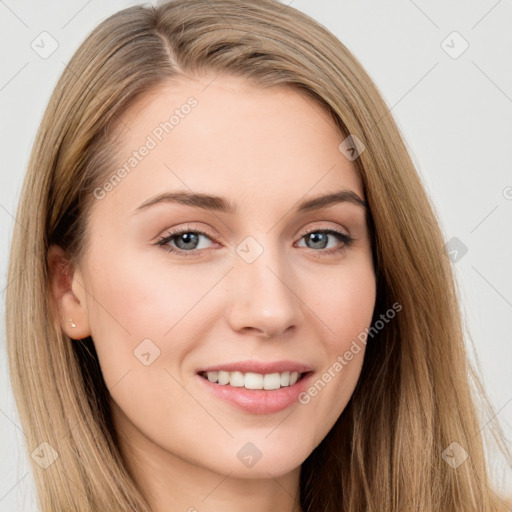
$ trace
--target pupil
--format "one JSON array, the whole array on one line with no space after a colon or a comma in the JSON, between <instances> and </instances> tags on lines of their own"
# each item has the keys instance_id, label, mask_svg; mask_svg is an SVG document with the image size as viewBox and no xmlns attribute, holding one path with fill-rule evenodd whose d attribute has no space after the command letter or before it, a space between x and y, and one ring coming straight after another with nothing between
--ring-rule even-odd
<instances>
[{"instance_id":1,"label":"pupil","mask_svg":"<svg viewBox=\"0 0 512 512\"><path fill-rule=\"evenodd\" d=\"M197 236L199 235L192 233L182 233L179 238L178 236L177 245L181 248L194 248L187 245L197 243ZM183 240L184 240L184 244L179 243ZM185 245L185 247L182 246Z\"/></svg>"},{"instance_id":2,"label":"pupil","mask_svg":"<svg viewBox=\"0 0 512 512\"><path fill-rule=\"evenodd\" d=\"M315 244L320 243L320 248L324 248L325 246L325 242L327 239L327 235L322 233L314 233L309 235L310 240Z\"/></svg>"}]
</instances>

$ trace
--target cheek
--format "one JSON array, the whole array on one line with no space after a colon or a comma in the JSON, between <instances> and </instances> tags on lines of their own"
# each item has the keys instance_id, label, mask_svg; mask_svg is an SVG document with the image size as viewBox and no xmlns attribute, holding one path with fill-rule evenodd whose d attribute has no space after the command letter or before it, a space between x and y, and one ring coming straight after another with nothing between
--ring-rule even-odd
<instances>
[{"instance_id":1,"label":"cheek","mask_svg":"<svg viewBox=\"0 0 512 512\"><path fill-rule=\"evenodd\" d=\"M88 307L90 315L91 333L99 359L104 379L114 399L124 404L150 390L155 399L141 401L148 406L148 413L155 414L154 405L161 391L164 399L171 393L175 398L175 403L179 402L181 395L180 387L165 370L181 380L186 370L182 365L188 354L196 349L205 337L216 314L208 292L223 273L205 267L202 272L190 267L175 265L173 269L156 263L148 268L147 259L121 251L124 255L115 259L105 260L101 255L109 252L105 249L95 251L97 256L91 257L88 269ZM182 406L191 406L184 395ZM133 390L130 383L138 383Z\"/></svg>"},{"instance_id":2,"label":"cheek","mask_svg":"<svg viewBox=\"0 0 512 512\"><path fill-rule=\"evenodd\" d=\"M141 366L140 356L149 351L151 359L162 356L163 347L161 341L165 332L169 330L183 314L183 284L178 280L169 280L164 284L155 272L148 271L136 258L127 255L105 260L100 254L108 254L107 249L99 250L90 260L87 289L91 331L106 383L109 388L116 383L122 375ZM141 355L138 347L144 349Z\"/></svg>"},{"instance_id":3,"label":"cheek","mask_svg":"<svg viewBox=\"0 0 512 512\"><path fill-rule=\"evenodd\" d=\"M370 325L374 310L376 298L376 282L373 268L364 257L330 274L329 279L323 279L324 288L318 289L317 302L318 314L325 324L329 335L327 339L329 353L344 351L352 339L356 337L366 328Z\"/></svg>"},{"instance_id":4,"label":"cheek","mask_svg":"<svg viewBox=\"0 0 512 512\"><path fill-rule=\"evenodd\" d=\"M190 276L178 270L164 277L156 268L146 268L141 260L136 257L125 256L109 262L91 259L88 275L89 307L91 323L91 332L105 382L110 392L118 413L151 437L158 438L158 433L152 432L153 425L163 429L178 411L194 411L200 416L197 405L179 382L183 380L180 365L201 335L202 324L200 320L201 308L192 308L212 284L199 280L191 286ZM180 421L185 424L181 431L189 433L198 426L185 417Z\"/></svg>"},{"instance_id":5,"label":"cheek","mask_svg":"<svg viewBox=\"0 0 512 512\"><path fill-rule=\"evenodd\" d=\"M191 281L191 275L176 269L171 274L165 275L154 266L148 269L148 259L144 260L135 256L127 256L108 261L102 261L98 264L91 263L88 287L91 291L90 312L94 339L103 339L108 332L108 338L120 340L125 339L131 344L146 338L161 339L180 321L208 289L208 283L198 278Z\"/></svg>"},{"instance_id":6,"label":"cheek","mask_svg":"<svg viewBox=\"0 0 512 512\"><path fill-rule=\"evenodd\" d=\"M334 424L345 408L353 393L361 372L366 346L367 333L370 328L376 300L376 282L372 266L361 261L360 265L348 265L328 281L329 285L323 291L316 302L316 307L327 334L324 339L325 364L319 371L299 400L310 416L322 418L321 422L314 424L313 436L319 443Z\"/></svg>"}]
</instances>

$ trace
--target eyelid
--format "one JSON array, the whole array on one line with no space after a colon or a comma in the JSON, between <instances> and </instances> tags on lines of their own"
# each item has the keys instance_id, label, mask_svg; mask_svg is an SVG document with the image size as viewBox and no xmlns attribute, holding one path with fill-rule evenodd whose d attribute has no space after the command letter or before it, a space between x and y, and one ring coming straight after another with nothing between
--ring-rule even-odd
<instances>
[{"instance_id":1,"label":"eyelid","mask_svg":"<svg viewBox=\"0 0 512 512\"><path fill-rule=\"evenodd\" d=\"M210 228L204 227L198 227L197 224L190 224L186 223L178 227L169 229L166 234L159 239L186 232L195 232L206 235L214 240L216 238L216 234Z\"/></svg>"},{"instance_id":2,"label":"eyelid","mask_svg":"<svg viewBox=\"0 0 512 512\"><path fill-rule=\"evenodd\" d=\"M155 245L159 245L165 247L172 238L177 236L183 233L193 232L202 235L206 236L211 239L215 244L216 237L212 230L208 228L197 227L197 225L184 224L176 228L172 228L165 234L159 237ZM190 251L183 251L184 253L193 254L197 252L201 252L205 249L195 249ZM172 250L176 252L182 252L178 249L171 248L170 252L174 252Z\"/></svg>"},{"instance_id":3,"label":"eyelid","mask_svg":"<svg viewBox=\"0 0 512 512\"><path fill-rule=\"evenodd\" d=\"M339 227L335 227L328 225L321 225L319 226L314 226L310 228L306 228L306 230L302 232L301 237L302 237L310 233L318 231L330 231L328 230L339 232L347 236L351 236L349 230L343 227L343 232Z\"/></svg>"}]
</instances>

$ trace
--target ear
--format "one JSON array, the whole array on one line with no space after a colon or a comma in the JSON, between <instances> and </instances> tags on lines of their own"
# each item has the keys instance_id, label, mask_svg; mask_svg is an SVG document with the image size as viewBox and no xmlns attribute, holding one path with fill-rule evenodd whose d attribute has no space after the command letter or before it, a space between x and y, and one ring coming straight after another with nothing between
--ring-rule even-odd
<instances>
[{"instance_id":1,"label":"ear","mask_svg":"<svg viewBox=\"0 0 512 512\"><path fill-rule=\"evenodd\" d=\"M53 244L49 249L47 258L50 282L50 292L53 308L64 333L69 337L73 339L81 339L90 335L89 317L86 305L86 294L82 277L78 269L74 269L71 264L68 255L60 246ZM71 327L74 322L75 327Z\"/></svg>"}]
</instances>

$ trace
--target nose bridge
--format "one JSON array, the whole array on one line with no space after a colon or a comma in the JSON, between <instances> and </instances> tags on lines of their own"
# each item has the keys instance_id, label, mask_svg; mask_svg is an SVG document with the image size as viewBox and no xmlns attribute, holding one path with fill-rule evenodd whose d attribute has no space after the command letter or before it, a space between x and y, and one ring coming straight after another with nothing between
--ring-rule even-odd
<instances>
[{"instance_id":1,"label":"nose bridge","mask_svg":"<svg viewBox=\"0 0 512 512\"><path fill-rule=\"evenodd\" d=\"M230 322L234 330L253 329L263 333L268 337L277 335L300 322L300 304L294 292L292 269L286 260L286 256L272 236L261 236L257 238L250 236L246 237L236 248L236 252L230 286L231 294Z\"/></svg>"}]
</instances>

